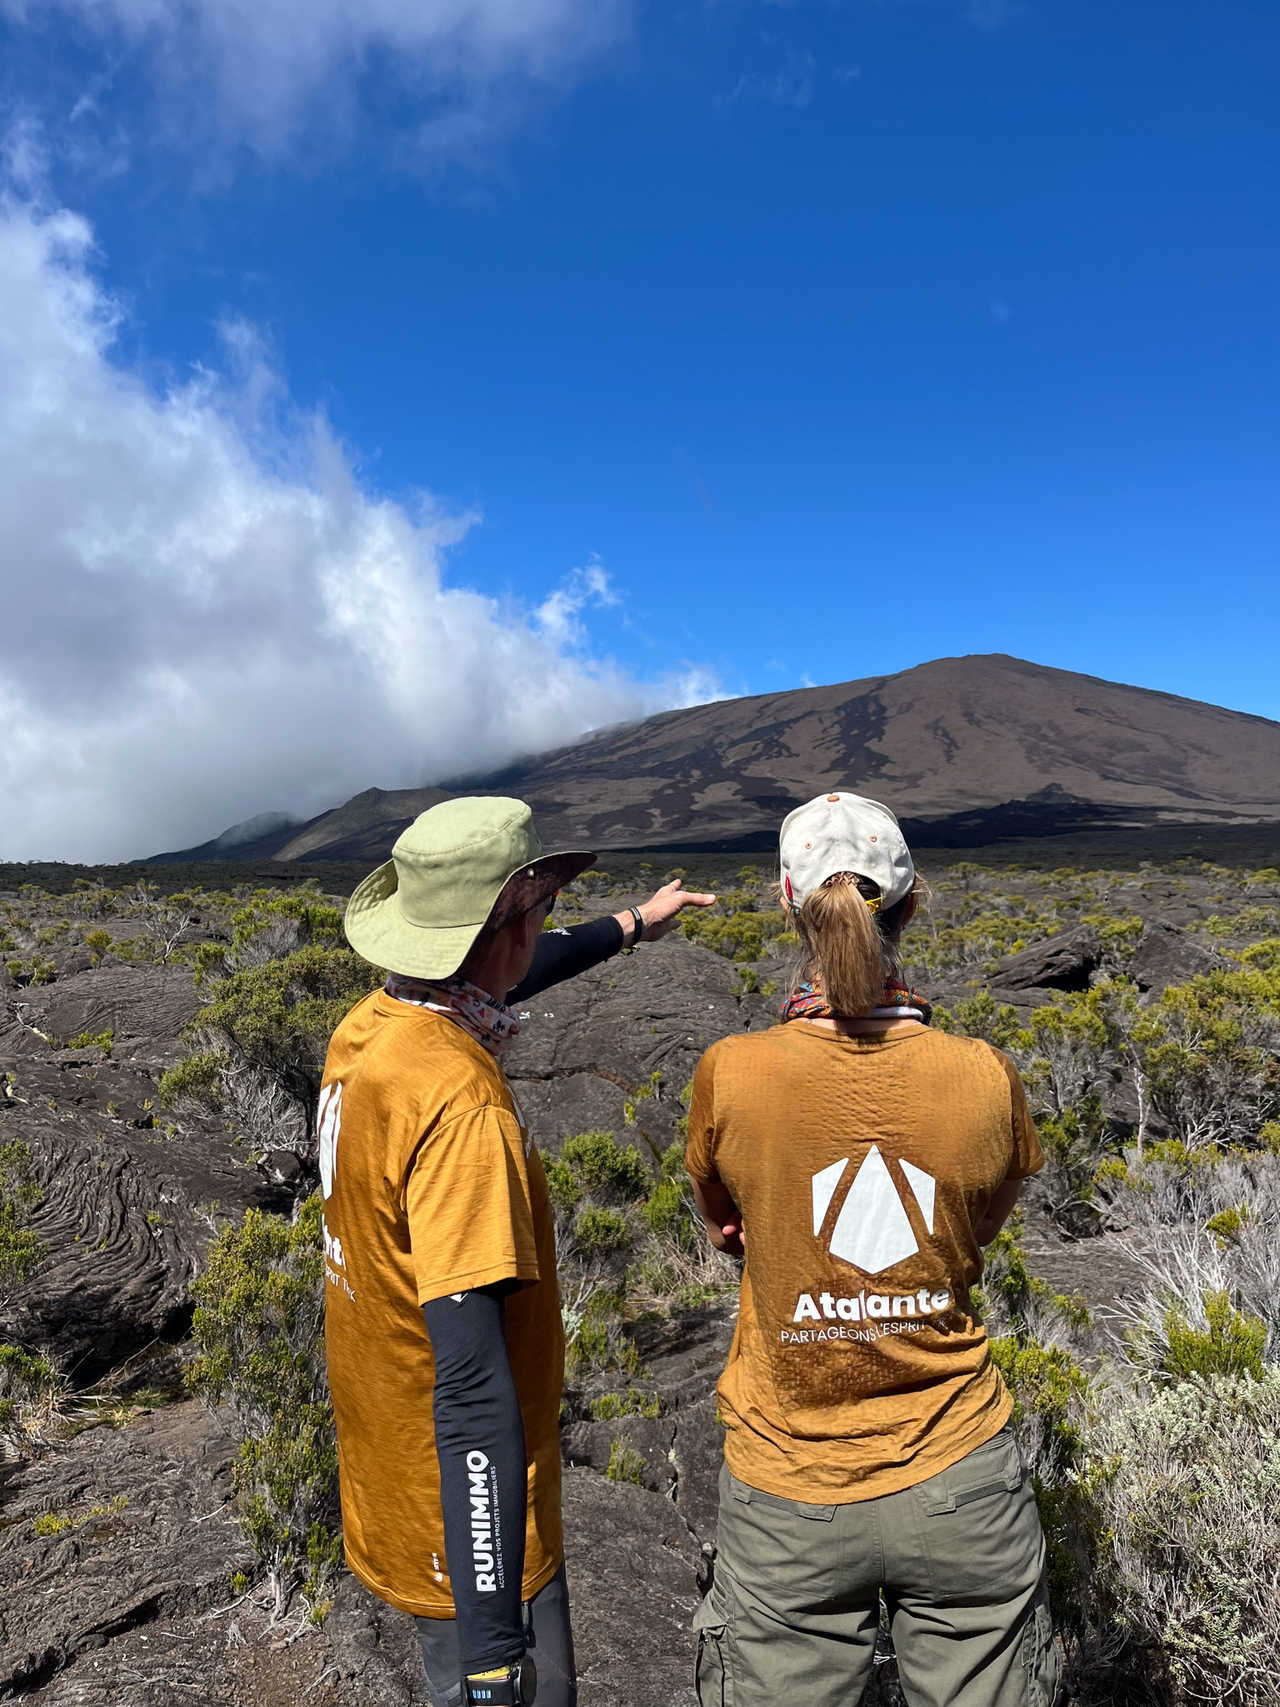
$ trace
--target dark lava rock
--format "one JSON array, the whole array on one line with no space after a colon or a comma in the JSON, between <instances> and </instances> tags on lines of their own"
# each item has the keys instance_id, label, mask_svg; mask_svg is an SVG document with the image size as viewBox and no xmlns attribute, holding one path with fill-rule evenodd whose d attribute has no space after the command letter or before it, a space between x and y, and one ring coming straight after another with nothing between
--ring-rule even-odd
<instances>
[{"instance_id":1,"label":"dark lava rock","mask_svg":"<svg viewBox=\"0 0 1280 1707\"><path fill-rule=\"evenodd\" d=\"M695 1642L690 1625L698 1601L697 1576L701 1550L671 1502L636 1486L610 1482L586 1470L567 1470L564 1482L566 1550L582 1705L614 1703L626 1707L692 1707Z\"/></svg>"},{"instance_id":2,"label":"dark lava rock","mask_svg":"<svg viewBox=\"0 0 1280 1707\"><path fill-rule=\"evenodd\" d=\"M7 1026L0 1021L0 1056L10 1053L22 1033L36 1027L55 1047L85 1033L94 1036L111 1030L115 1058L133 1057L165 1071L188 1053L180 1033L203 1004L189 969L182 965L115 964L58 976L54 983L28 986L20 992L21 1016L11 1011ZM9 996L9 1007L14 1008L15 996Z\"/></svg>"},{"instance_id":3,"label":"dark lava rock","mask_svg":"<svg viewBox=\"0 0 1280 1707\"><path fill-rule=\"evenodd\" d=\"M329 1707L425 1707L427 1698L413 1624L343 1573L321 1630L306 1629L292 1608L284 1625L270 1626L253 1599L237 1603L229 1579L252 1568L231 1504L231 1444L217 1417L185 1402L139 1418L122 1428L92 1427L33 1465L9 1471L0 1526L0 1700L24 1698L52 1707L163 1707L188 1699L231 1707L271 1707L303 1699ZM672 1502L635 1486L614 1483L585 1470L568 1470L564 1490L566 1545L583 1707L691 1707L699 1547Z\"/></svg>"},{"instance_id":4,"label":"dark lava rock","mask_svg":"<svg viewBox=\"0 0 1280 1707\"><path fill-rule=\"evenodd\" d=\"M19 1061L10 1097L0 1103L0 1142L18 1138L29 1146L42 1196L32 1215L32 1226L46 1248L42 1262L17 1295L0 1310L0 1337L43 1348L76 1385L86 1384L153 1341L183 1331L189 1318L189 1287L219 1216L240 1215L250 1204L286 1212L293 1198L239 1158L214 1124L186 1126L172 1134L140 1127L124 1116L45 1094L70 1078L78 1088L87 1082L81 1072L67 1074L56 1062ZM110 1063L93 1070L111 1077Z\"/></svg>"},{"instance_id":5,"label":"dark lava rock","mask_svg":"<svg viewBox=\"0 0 1280 1707\"><path fill-rule=\"evenodd\" d=\"M635 1339L643 1361L643 1372L631 1381L633 1390L658 1399L661 1414L655 1418L634 1415L599 1421L590 1419L588 1396L571 1390L567 1397L570 1409L586 1414L565 1427L562 1444L565 1463L607 1471L615 1449L627 1455L628 1478L674 1501L691 1533L699 1543L714 1542L718 1478L723 1452L723 1432L716 1418L715 1387L726 1362L734 1328L738 1301L735 1297L669 1322L640 1325ZM592 1386L608 1392L610 1376L599 1376Z\"/></svg>"},{"instance_id":6,"label":"dark lava rock","mask_svg":"<svg viewBox=\"0 0 1280 1707\"><path fill-rule=\"evenodd\" d=\"M1087 989L1102 960L1102 950L1095 932L1087 926L1078 926L1039 942L998 962L992 974L992 983L1010 990L1024 990L1033 987L1075 992Z\"/></svg>"},{"instance_id":7,"label":"dark lava rock","mask_svg":"<svg viewBox=\"0 0 1280 1707\"><path fill-rule=\"evenodd\" d=\"M570 981L546 991L526 1006L524 1028L504 1059L504 1066L541 1145L554 1152L564 1137L599 1127L633 1139L641 1135L656 1153L670 1145L682 1107L678 1099L704 1049L723 1035L774 1023L773 1004L764 997L737 994L737 971L732 963L676 934L626 956L620 955ZM633 1103L635 1121L628 1123L624 1107ZM655 1071L660 1075L655 1094L648 1093Z\"/></svg>"},{"instance_id":8,"label":"dark lava rock","mask_svg":"<svg viewBox=\"0 0 1280 1707\"><path fill-rule=\"evenodd\" d=\"M1148 919L1127 971L1141 990L1158 994L1170 985L1184 983L1197 976L1228 964L1226 960L1201 939L1162 920Z\"/></svg>"},{"instance_id":9,"label":"dark lava rock","mask_svg":"<svg viewBox=\"0 0 1280 1707\"><path fill-rule=\"evenodd\" d=\"M42 1690L36 1700L173 1701L174 1695L150 1697L131 1691L129 1671L121 1672L115 1660L117 1639L229 1601L229 1574L249 1567L249 1552L230 1513L230 1441L212 1418L189 1403L156 1412L121 1429L94 1426L39 1461L12 1473L4 1490L4 1515L0 1527L0 1576L6 1588L0 1606L0 1700ZM112 1672L113 1695L45 1693L43 1687L73 1665L85 1672ZM152 1657L167 1671L166 1644L156 1639ZM210 1687L206 1700L231 1700Z\"/></svg>"}]
</instances>

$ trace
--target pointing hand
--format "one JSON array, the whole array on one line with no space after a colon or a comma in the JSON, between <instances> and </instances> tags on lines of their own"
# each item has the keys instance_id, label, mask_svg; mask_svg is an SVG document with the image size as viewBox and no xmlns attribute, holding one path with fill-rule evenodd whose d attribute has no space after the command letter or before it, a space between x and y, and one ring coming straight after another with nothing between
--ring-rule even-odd
<instances>
[{"instance_id":1,"label":"pointing hand","mask_svg":"<svg viewBox=\"0 0 1280 1707\"><path fill-rule=\"evenodd\" d=\"M717 899L714 894L684 890L681 879L677 878L658 889L650 899L640 905L639 910L644 921L644 941L656 940L669 932L674 926L681 911L690 906L704 908L713 905Z\"/></svg>"}]
</instances>

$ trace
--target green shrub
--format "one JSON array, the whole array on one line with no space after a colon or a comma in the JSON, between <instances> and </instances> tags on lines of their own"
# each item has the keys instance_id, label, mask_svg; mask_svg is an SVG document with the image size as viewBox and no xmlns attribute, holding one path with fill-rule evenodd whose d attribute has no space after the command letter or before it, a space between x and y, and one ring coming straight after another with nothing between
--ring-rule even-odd
<instances>
[{"instance_id":1,"label":"green shrub","mask_svg":"<svg viewBox=\"0 0 1280 1707\"><path fill-rule=\"evenodd\" d=\"M167 1108L173 1107L184 1099L216 1106L221 1074L227 1058L224 1053L215 1051L201 1053L188 1057L162 1075L158 1086L161 1103Z\"/></svg>"},{"instance_id":2,"label":"green shrub","mask_svg":"<svg viewBox=\"0 0 1280 1707\"><path fill-rule=\"evenodd\" d=\"M599 1421L610 1421L633 1415L655 1420L661 1413L661 1401L656 1393L644 1394L632 1389L622 1393L614 1392L606 1393L592 1400L588 1408L591 1419Z\"/></svg>"},{"instance_id":3,"label":"green shrub","mask_svg":"<svg viewBox=\"0 0 1280 1707\"><path fill-rule=\"evenodd\" d=\"M306 887L286 895L260 889L232 915L227 959L238 971L293 952L305 947L335 948L343 945L342 912L314 890Z\"/></svg>"},{"instance_id":4,"label":"green shrub","mask_svg":"<svg viewBox=\"0 0 1280 1707\"><path fill-rule=\"evenodd\" d=\"M693 1231L689 1207L689 1195L685 1186L679 1181L672 1179L662 1179L654 1187L645 1201L641 1213L645 1224L652 1233L669 1235L683 1244L688 1241Z\"/></svg>"},{"instance_id":5,"label":"green shrub","mask_svg":"<svg viewBox=\"0 0 1280 1707\"><path fill-rule=\"evenodd\" d=\"M230 975L217 987L214 999L198 1014L188 1029L189 1035L233 1054L301 1106L312 1126L325 1053L331 1034L353 1004L382 982L379 972L349 950L309 946L279 959Z\"/></svg>"},{"instance_id":6,"label":"green shrub","mask_svg":"<svg viewBox=\"0 0 1280 1707\"><path fill-rule=\"evenodd\" d=\"M1003 1050L1008 1050L1024 1033L1017 1011L1009 1004L996 1002L988 991L983 990L971 997L960 1000L949 1009L940 1006L934 1009L933 1024L939 1029L965 1036L980 1038Z\"/></svg>"},{"instance_id":7,"label":"green shrub","mask_svg":"<svg viewBox=\"0 0 1280 1707\"><path fill-rule=\"evenodd\" d=\"M87 1030L78 1034L69 1040L67 1047L77 1049L97 1047L101 1050L104 1057L110 1057L114 1042L114 1034L110 1027L97 1034L91 1033Z\"/></svg>"},{"instance_id":8,"label":"green shrub","mask_svg":"<svg viewBox=\"0 0 1280 1707\"><path fill-rule=\"evenodd\" d=\"M55 1367L48 1359L11 1344L0 1344L0 1435L19 1450L46 1438L59 1410L65 1386Z\"/></svg>"},{"instance_id":9,"label":"green shrub","mask_svg":"<svg viewBox=\"0 0 1280 1707\"><path fill-rule=\"evenodd\" d=\"M785 919L780 907L758 912L756 897L743 889L722 894L718 908L708 911L688 910L681 917L681 929L686 937L735 962L750 963L764 958L773 942L784 931Z\"/></svg>"},{"instance_id":10,"label":"green shrub","mask_svg":"<svg viewBox=\"0 0 1280 1707\"><path fill-rule=\"evenodd\" d=\"M606 1257L629 1248L633 1238L632 1229L625 1215L613 1208L590 1205L580 1211L574 1221L573 1233L576 1250L585 1258Z\"/></svg>"},{"instance_id":11,"label":"green shrub","mask_svg":"<svg viewBox=\"0 0 1280 1707\"><path fill-rule=\"evenodd\" d=\"M1280 1115L1280 967L1265 964L1265 954L1242 971L1204 974L1185 985L1168 987L1141 1015L1132 1030L1153 1105L1175 1136L1188 1145L1256 1143L1266 1124Z\"/></svg>"},{"instance_id":12,"label":"green shrub","mask_svg":"<svg viewBox=\"0 0 1280 1707\"><path fill-rule=\"evenodd\" d=\"M190 1387L213 1406L226 1399L241 1441L233 1470L242 1524L273 1588L277 1617L298 1589L314 1608L340 1556L336 1514L336 1442L325 1374L323 1343L324 1280L320 1198L317 1193L300 1206L295 1223L250 1208L241 1222L226 1227L210 1247L207 1268L192 1287L196 1306L191 1333L200 1351L186 1374Z\"/></svg>"},{"instance_id":13,"label":"green shrub","mask_svg":"<svg viewBox=\"0 0 1280 1707\"><path fill-rule=\"evenodd\" d=\"M1105 1160L1111 1133L1098 1096L1090 1092L1079 1103L1057 1112L1043 1112L1037 1116L1037 1127L1047 1161L1041 1183L1047 1194L1049 1208L1062 1227L1073 1233L1096 1231L1098 1216L1094 1203L1099 1168Z\"/></svg>"},{"instance_id":14,"label":"green shrub","mask_svg":"<svg viewBox=\"0 0 1280 1707\"><path fill-rule=\"evenodd\" d=\"M1157 1371L1171 1381L1216 1375L1262 1379L1267 1324L1236 1309L1225 1289L1206 1293L1203 1306L1207 1325L1202 1329L1193 1325L1181 1300L1170 1301L1165 1317L1165 1347Z\"/></svg>"},{"instance_id":15,"label":"green shrub","mask_svg":"<svg viewBox=\"0 0 1280 1707\"><path fill-rule=\"evenodd\" d=\"M45 1246L29 1224L32 1212L41 1200L42 1194L33 1172L31 1148L21 1140L14 1139L0 1145L0 1302L4 1301L32 1275L45 1253Z\"/></svg>"},{"instance_id":16,"label":"green shrub","mask_svg":"<svg viewBox=\"0 0 1280 1707\"><path fill-rule=\"evenodd\" d=\"M660 1097L662 1086L662 1077L660 1069L654 1069L646 1080L629 1095L624 1102L624 1118L628 1124L635 1124L641 1104L649 1100L656 1100Z\"/></svg>"},{"instance_id":17,"label":"green shrub","mask_svg":"<svg viewBox=\"0 0 1280 1707\"><path fill-rule=\"evenodd\" d=\"M607 1479L617 1482L627 1482L643 1486L645 1460L640 1453L627 1447L619 1440L615 1439L611 1444L609 1461L605 1473Z\"/></svg>"},{"instance_id":18,"label":"green shrub","mask_svg":"<svg viewBox=\"0 0 1280 1707\"><path fill-rule=\"evenodd\" d=\"M1238 1236L1244 1227L1246 1216L1245 1207L1233 1205L1223 1209L1210 1217L1206 1223L1206 1230L1221 1240L1226 1241Z\"/></svg>"},{"instance_id":19,"label":"green shrub","mask_svg":"<svg viewBox=\"0 0 1280 1707\"><path fill-rule=\"evenodd\" d=\"M609 1131L594 1130L567 1139L561 1147L559 1161L579 1186L595 1196L622 1203L631 1203L643 1198L653 1175L635 1145L620 1146Z\"/></svg>"},{"instance_id":20,"label":"green shrub","mask_svg":"<svg viewBox=\"0 0 1280 1707\"><path fill-rule=\"evenodd\" d=\"M591 1373L613 1369L627 1376L635 1376L640 1368L639 1352L628 1331L624 1313L624 1299L621 1287L589 1280L579 1291L577 1300L562 1304L566 1336L566 1374L570 1380L580 1379Z\"/></svg>"},{"instance_id":21,"label":"green shrub","mask_svg":"<svg viewBox=\"0 0 1280 1707\"><path fill-rule=\"evenodd\" d=\"M543 1164L551 1205L561 1218L568 1219L581 1200L582 1190L570 1165L559 1158L554 1158Z\"/></svg>"}]
</instances>

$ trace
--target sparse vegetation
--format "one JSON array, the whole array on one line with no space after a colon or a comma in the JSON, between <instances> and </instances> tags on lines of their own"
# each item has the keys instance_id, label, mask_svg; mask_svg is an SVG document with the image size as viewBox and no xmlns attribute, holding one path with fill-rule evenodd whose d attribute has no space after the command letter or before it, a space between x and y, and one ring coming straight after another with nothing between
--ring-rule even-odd
<instances>
[{"instance_id":1,"label":"sparse vegetation","mask_svg":"<svg viewBox=\"0 0 1280 1707\"><path fill-rule=\"evenodd\" d=\"M15 1138L0 1144L0 1306L34 1273L44 1254L44 1244L30 1224L30 1216L43 1196L34 1174L32 1154L29 1145Z\"/></svg>"},{"instance_id":2,"label":"sparse vegetation","mask_svg":"<svg viewBox=\"0 0 1280 1707\"><path fill-rule=\"evenodd\" d=\"M19 1451L47 1440L59 1416L66 1385L51 1362L16 1345L0 1344L0 1438Z\"/></svg>"},{"instance_id":3,"label":"sparse vegetation","mask_svg":"<svg viewBox=\"0 0 1280 1707\"><path fill-rule=\"evenodd\" d=\"M966 860L932 869L934 902L907 939L908 979L939 999L935 1023L1008 1051L1023 1071L1050 1164L1025 1194L1025 1223L1082 1241L1119 1230L1139 1257L1140 1283L1095 1317L1032 1275L1015 1226L993 1245L980 1299L1043 1513L1074 1704L1137 1700L1172 1707L1207 1698L1242 1707L1280 1705L1266 1660L1280 1645L1275 1623L1277 1472L1274 1433L1280 1362L1280 877L1274 867L1234 871L1186 859L1121 871ZM49 984L82 971L197 980L203 1008L189 1035L190 1056L163 1076L159 1100L183 1130L198 1110L206 1129L307 1156L322 1048L335 1021L378 977L341 947L339 898L309 883L281 891L185 871L83 878L49 868L23 893L0 894L0 985L48 1073L62 1034L41 1015ZM644 1364L674 1315L733 1293L737 1267L708 1250L690 1203L681 1138L688 1095L657 1050L621 1089L615 1123L570 1137L545 1163L557 1225L570 1380L565 1420L598 1424L612 1480L643 1481L642 1423L662 1415L662 1387ZM298 1596L320 1615L337 1552L333 1446L320 1349L320 1262L311 1203L294 1218L253 1215L220 1231L198 1285L193 1386L210 1401L224 1397L239 1437L236 1495L277 1615ZM743 1015L767 1024L770 987L785 988L795 950L765 868L697 855L686 860L686 882L722 894L716 912L687 918L685 935L733 962ZM48 1360L17 1344L0 1347L0 1430L11 1453L57 1438L66 1410L65 1386ZM0 1302L35 1273L42 1251L30 1220L40 1198L28 1147L11 1139L0 1150ZM77 1075L97 1075L119 1120L137 1115L100 1008L75 1006ZM612 874L588 872L562 895L556 918L589 917L657 884L665 873L611 855ZM1003 958L1048 945L1066 956L1060 989L1006 984ZM35 1091L7 1076L0 1111L25 1103L55 1111L49 1082ZM1151 967L1153 920L1185 961L1169 975ZM35 1517L52 1537L72 1534L84 1513L74 1504Z\"/></svg>"},{"instance_id":4,"label":"sparse vegetation","mask_svg":"<svg viewBox=\"0 0 1280 1707\"><path fill-rule=\"evenodd\" d=\"M227 1401L240 1443L234 1467L242 1525L265 1573L272 1594L273 1616L281 1617L297 1591L312 1610L320 1604L341 1552L336 1506L337 1457L323 1356L324 1283L319 1194L305 1201L293 1223L251 1209L239 1224L225 1227L211 1247L206 1269L193 1288L196 1304L192 1332L199 1354L188 1370L188 1385L212 1405Z\"/></svg>"}]
</instances>

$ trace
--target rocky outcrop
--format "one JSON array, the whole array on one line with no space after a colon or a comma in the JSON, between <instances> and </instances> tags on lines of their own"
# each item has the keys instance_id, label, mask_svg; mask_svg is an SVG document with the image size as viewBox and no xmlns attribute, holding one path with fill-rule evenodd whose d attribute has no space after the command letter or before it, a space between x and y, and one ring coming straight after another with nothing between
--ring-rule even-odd
<instances>
[{"instance_id":1,"label":"rocky outcrop","mask_svg":"<svg viewBox=\"0 0 1280 1707\"><path fill-rule=\"evenodd\" d=\"M0 1010L0 1056L44 1054L85 1033L96 1036L110 1030L114 1056L161 1073L187 1053L182 1037L183 1027L193 1018L205 999L196 991L190 971L183 965L132 964L116 962L101 968L86 968L69 958L55 981L9 992L6 1013Z\"/></svg>"},{"instance_id":2,"label":"rocky outcrop","mask_svg":"<svg viewBox=\"0 0 1280 1707\"><path fill-rule=\"evenodd\" d=\"M287 1211L293 1198L201 1128L167 1136L161 1128L136 1129L114 1114L38 1104L33 1074L19 1076L15 1097L0 1116L0 1136L20 1138L30 1146L42 1195L31 1221L45 1248L38 1270L0 1313L0 1336L44 1349L77 1386L88 1383L153 1342L184 1332L190 1313L190 1285L219 1216L240 1214L250 1204Z\"/></svg>"},{"instance_id":3,"label":"rocky outcrop","mask_svg":"<svg viewBox=\"0 0 1280 1707\"><path fill-rule=\"evenodd\" d=\"M677 934L601 965L527 1003L524 1029L505 1056L504 1066L541 1145L554 1150L565 1136L600 1127L644 1142L655 1155L670 1144L683 1109L679 1099L704 1049L723 1035L774 1023L774 1007L765 997L736 994L739 978L733 964Z\"/></svg>"},{"instance_id":4,"label":"rocky outcrop","mask_svg":"<svg viewBox=\"0 0 1280 1707\"><path fill-rule=\"evenodd\" d=\"M221 1429L194 1405L184 1404L156 1412L119 1429L105 1424L83 1430L68 1446L19 1471L10 1469L0 1533L0 1571L6 1590L0 1609L0 1700L28 1696L47 1701L171 1701L176 1696L149 1696L126 1686L141 1683L139 1648L149 1655L150 1669L164 1671L178 1651L168 1630L232 1598L228 1585L231 1572L248 1565L250 1555L229 1509L231 1444ZM73 1693L53 1683L73 1666L85 1677L115 1678L115 1697L89 1690ZM136 1660L127 1663L119 1639L129 1637ZM207 1700L231 1700L211 1690Z\"/></svg>"},{"instance_id":5,"label":"rocky outcrop","mask_svg":"<svg viewBox=\"0 0 1280 1707\"><path fill-rule=\"evenodd\" d=\"M1205 940L1162 920L1148 918L1127 970L1141 991L1158 994L1168 986L1183 983L1194 977L1228 965L1225 957L1215 951Z\"/></svg>"},{"instance_id":6,"label":"rocky outcrop","mask_svg":"<svg viewBox=\"0 0 1280 1707\"><path fill-rule=\"evenodd\" d=\"M1035 988L1075 992L1086 990L1102 963L1102 949L1096 932L1087 926L1080 926L1034 943L1027 948L998 962L991 975L991 983L1009 991L1023 991Z\"/></svg>"},{"instance_id":7,"label":"rocky outcrop","mask_svg":"<svg viewBox=\"0 0 1280 1707\"><path fill-rule=\"evenodd\" d=\"M6 1024L0 1030L0 1142L19 1140L28 1147L41 1196L31 1220L45 1251L36 1273L0 1311L0 1336L45 1350L76 1385L84 1385L152 1342L184 1331L190 1312L189 1286L218 1217L239 1214L251 1204L287 1210L291 1193L256 1168L254 1155L239 1149L217 1119L191 1114L174 1124L159 1105L158 1078L184 1051L180 1029L199 1003L185 967L117 967L68 976L10 997ZM113 1032L110 1056L99 1047L59 1048L70 1036Z\"/></svg>"}]
</instances>

